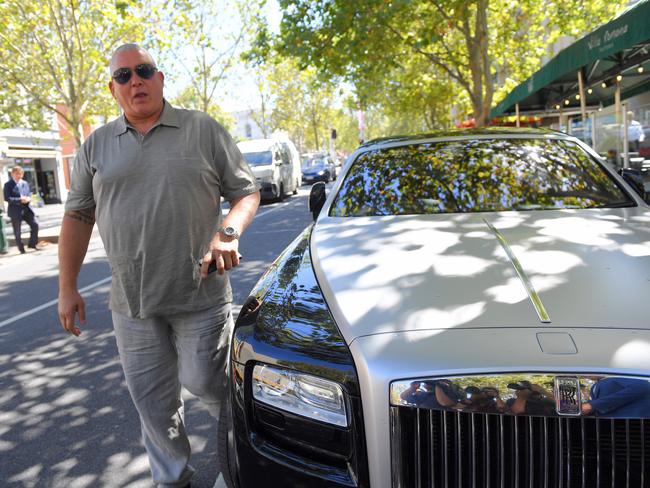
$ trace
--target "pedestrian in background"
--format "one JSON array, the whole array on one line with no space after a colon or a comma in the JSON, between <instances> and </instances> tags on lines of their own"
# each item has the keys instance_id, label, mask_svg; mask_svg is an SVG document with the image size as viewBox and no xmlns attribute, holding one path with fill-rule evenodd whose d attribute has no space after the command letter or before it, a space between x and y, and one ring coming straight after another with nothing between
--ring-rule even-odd
<instances>
[{"instance_id":1,"label":"pedestrian in background","mask_svg":"<svg viewBox=\"0 0 650 488\"><path fill-rule=\"evenodd\" d=\"M121 361L130 394L140 417L144 444L148 454L153 481L158 487L187 487L194 471L188 463L191 448L184 427L181 385L200 398L217 419L226 393L227 357L233 322L231 311L232 293L226 271L239 264L238 243L241 234L252 220L259 203L259 186L232 139L221 125L204 113L173 108L163 97L164 76L149 53L134 43L118 47L110 61L110 91L123 111L122 116L93 132L80 148L76 158L59 241L59 317L64 330L78 337L81 332L75 319L85 325L85 304L77 289L77 278L96 220L113 276L109 306ZM231 210L224 220L220 205L221 195L230 202ZM208 265L214 261L218 272L208 274Z\"/></svg>"},{"instance_id":2,"label":"pedestrian in background","mask_svg":"<svg viewBox=\"0 0 650 488\"><path fill-rule=\"evenodd\" d=\"M628 146L630 152L639 152L640 147L640 143L644 141L645 137L645 134L641 123L634 119L634 111L627 111L628 133Z\"/></svg>"},{"instance_id":3,"label":"pedestrian in background","mask_svg":"<svg viewBox=\"0 0 650 488\"><path fill-rule=\"evenodd\" d=\"M30 235L28 247L37 251L38 233L39 228L37 219L31 205L31 192L28 182L23 179L24 171L22 167L18 166L14 166L11 170L11 179L4 186L3 192L4 198L8 203L8 215L11 220L16 243L21 254L26 253L21 237L21 229L22 221L26 222L30 228Z\"/></svg>"}]
</instances>

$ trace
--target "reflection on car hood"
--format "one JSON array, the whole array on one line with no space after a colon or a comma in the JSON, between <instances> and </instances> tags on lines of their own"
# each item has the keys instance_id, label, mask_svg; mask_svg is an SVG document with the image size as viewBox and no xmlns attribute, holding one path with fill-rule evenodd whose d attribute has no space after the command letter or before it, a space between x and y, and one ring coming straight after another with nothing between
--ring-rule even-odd
<instances>
[{"instance_id":1,"label":"reflection on car hood","mask_svg":"<svg viewBox=\"0 0 650 488\"><path fill-rule=\"evenodd\" d=\"M357 337L380 333L414 330L511 327L577 327L650 328L650 313L646 301L650 293L650 212L645 208L599 209L347 218L321 218L315 226L311 246L316 275L334 317L348 344ZM551 320L543 325L531 299L531 292L536 292ZM529 281L532 290L527 290L513 263L519 261L525 279ZM495 232L504 238L502 243Z\"/></svg>"}]
</instances>

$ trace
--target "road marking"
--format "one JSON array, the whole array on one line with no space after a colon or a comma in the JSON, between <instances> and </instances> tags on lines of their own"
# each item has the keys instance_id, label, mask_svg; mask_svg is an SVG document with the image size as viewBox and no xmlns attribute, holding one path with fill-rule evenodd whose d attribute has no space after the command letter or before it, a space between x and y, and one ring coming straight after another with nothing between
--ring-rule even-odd
<instances>
[{"instance_id":1,"label":"road marking","mask_svg":"<svg viewBox=\"0 0 650 488\"><path fill-rule=\"evenodd\" d=\"M303 203L299 200L293 200L283 205L281 204L275 207L269 209L260 213L257 213L254 218L262 217L263 216L282 208L293 206L295 207L298 204Z\"/></svg>"},{"instance_id":2,"label":"road marking","mask_svg":"<svg viewBox=\"0 0 650 488\"><path fill-rule=\"evenodd\" d=\"M4 321L0 323L0 328L22 319L45 309L54 305L58 304L58 299L56 299L48 302L37 307L22 313L18 315ZM82 294L86 292L102 285L110 281L112 277L108 276L110 277L105 278L83 288L79 290L79 293Z\"/></svg>"}]
</instances>

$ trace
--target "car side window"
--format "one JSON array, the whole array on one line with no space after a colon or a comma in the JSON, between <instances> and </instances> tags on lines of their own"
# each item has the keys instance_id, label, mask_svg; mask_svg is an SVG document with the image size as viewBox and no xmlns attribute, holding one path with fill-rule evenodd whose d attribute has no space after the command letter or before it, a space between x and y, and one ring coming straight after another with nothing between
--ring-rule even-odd
<instances>
[{"instance_id":1,"label":"car side window","mask_svg":"<svg viewBox=\"0 0 650 488\"><path fill-rule=\"evenodd\" d=\"M288 148L285 144L281 144L281 152L282 162L285 164L290 164L291 160Z\"/></svg>"}]
</instances>

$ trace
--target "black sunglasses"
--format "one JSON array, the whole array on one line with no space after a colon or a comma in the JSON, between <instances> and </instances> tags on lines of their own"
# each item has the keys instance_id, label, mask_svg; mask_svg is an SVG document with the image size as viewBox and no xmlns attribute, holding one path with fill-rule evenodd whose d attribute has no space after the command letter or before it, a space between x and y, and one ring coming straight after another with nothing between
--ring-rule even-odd
<instances>
[{"instance_id":1,"label":"black sunglasses","mask_svg":"<svg viewBox=\"0 0 650 488\"><path fill-rule=\"evenodd\" d=\"M122 85L127 83L131 78L134 71L140 78L145 79L151 79L154 75L157 70L157 68L151 64L147 63L143 63L136 66L134 70L132 69L128 67L119 68L113 72L112 77L117 83Z\"/></svg>"}]
</instances>

